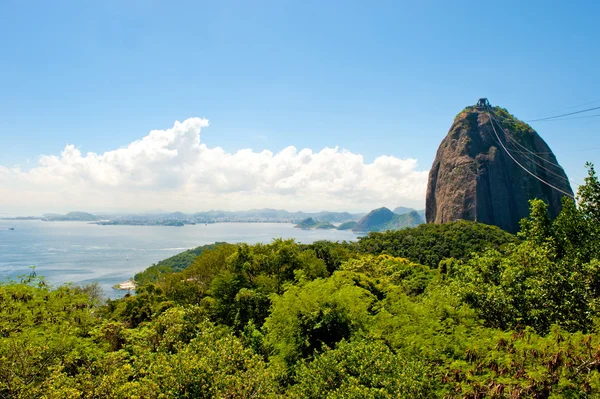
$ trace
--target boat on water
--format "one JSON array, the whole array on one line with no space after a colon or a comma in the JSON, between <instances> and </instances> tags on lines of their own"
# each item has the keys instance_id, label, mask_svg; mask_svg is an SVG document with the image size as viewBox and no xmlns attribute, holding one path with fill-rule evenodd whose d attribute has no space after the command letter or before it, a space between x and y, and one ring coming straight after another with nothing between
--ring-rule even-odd
<instances>
[{"instance_id":1,"label":"boat on water","mask_svg":"<svg viewBox=\"0 0 600 399\"><path fill-rule=\"evenodd\" d=\"M10 227L8 230L14 231L16 229L14 227Z\"/></svg>"}]
</instances>

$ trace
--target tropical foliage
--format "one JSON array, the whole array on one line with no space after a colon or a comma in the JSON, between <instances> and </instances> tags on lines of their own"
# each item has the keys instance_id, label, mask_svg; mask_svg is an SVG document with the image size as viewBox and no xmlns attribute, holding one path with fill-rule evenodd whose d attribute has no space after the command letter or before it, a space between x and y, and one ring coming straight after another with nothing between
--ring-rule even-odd
<instances>
[{"instance_id":1,"label":"tropical foliage","mask_svg":"<svg viewBox=\"0 0 600 399\"><path fill-rule=\"evenodd\" d=\"M136 295L103 303L98 300L98 286L50 286L33 274L0 286L0 398L432 398L591 398L600 397L600 227L600 185L591 164L589 174L576 202L565 198L560 216L550 221L543 202L532 200L530 213L517 238L490 226L467 222L421 226L396 232L372 233L355 243L317 242L308 246L279 238L268 244L219 245L204 249L184 266L152 274L152 278L138 280L141 284Z\"/></svg>"}]
</instances>

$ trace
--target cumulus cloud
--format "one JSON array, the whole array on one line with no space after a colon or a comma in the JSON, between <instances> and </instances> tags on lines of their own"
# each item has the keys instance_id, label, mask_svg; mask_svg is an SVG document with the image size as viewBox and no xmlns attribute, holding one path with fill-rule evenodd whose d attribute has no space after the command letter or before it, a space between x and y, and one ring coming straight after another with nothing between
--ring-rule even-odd
<instances>
[{"instance_id":1,"label":"cumulus cloud","mask_svg":"<svg viewBox=\"0 0 600 399\"><path fill-rule=\"evenodd\" d=\"M16 211L52 211L77 209L98 210L143 210L160 208L170 210L197 211L211 209L246 209L256 207L277 207L293 210L369 210L375 207L404 205L422 207L426 188L427 171L419 171L416 159L401 159L390 156L380 156L370 163L365 162L363 156L338 148L324 148L317 152L307 149L298 150L293 145L275 153L266 150L258 152L246 148L231 154L219 147L209 148L200 141L200 131L210 125L207 119L192 118L175 124L172 128L165 130L153 130L146 136L122 148L100 154L90 152L83 154L75 145L67 145L60 155L42 155L36 167L26 171L16 168L0 167L0 195L5 209Z\"/></svg>"}]
</instances>

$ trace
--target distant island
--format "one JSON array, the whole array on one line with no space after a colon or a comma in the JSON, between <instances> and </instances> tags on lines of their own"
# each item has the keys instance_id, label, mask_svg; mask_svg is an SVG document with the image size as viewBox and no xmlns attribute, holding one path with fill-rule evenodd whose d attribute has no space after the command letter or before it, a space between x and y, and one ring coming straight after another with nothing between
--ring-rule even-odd
<instances>
[{"instance_id":1,"label":"distant island","mask_svg":"<svg viewBox=\"0 0 600 399\"><path fill-rule=\"evenodd\" d=\"M326 221L316 221L311 217L309 217L301 222L295 226L294 225L295 228L310 229L336 229L336 226Z\"/></svg>"},{"instance_id":2,"label":"distant island","mask_svg":"<svg viewBox=\"0 0 600 399\"><path fill-rule=\"evenodd\" d=\"M181 212L137 214L95 214L84 212L70 212L66 214L47 213L39 217L32 216L15 218L4 218L2 219L19 220L66 221L85 221L100 225L162 226L180 226L200 224L223 223L231 222L238 223L299 223L308 218L316 218L322 224L321 228L336 228L335 225L327 227L325 223L336 224L359 220L365 213L331 212L327 211L317 212L293 212L268 208L264 209L255 209L244 211L230 211L214 210L187 214Z\"/></svg>"},{"instance_id":3,"label":"distant island","mask_svg":"<svg viewBox=\"0 0 600 399\"><path fill-rule=\"evenodd\" d=\"M94 221L98 220L97 216L89 213L83 212L70 212L64 215L60 214L55 214L51 213L42 215L41 220L46 221Z\"/></svg>"}]
</instances>

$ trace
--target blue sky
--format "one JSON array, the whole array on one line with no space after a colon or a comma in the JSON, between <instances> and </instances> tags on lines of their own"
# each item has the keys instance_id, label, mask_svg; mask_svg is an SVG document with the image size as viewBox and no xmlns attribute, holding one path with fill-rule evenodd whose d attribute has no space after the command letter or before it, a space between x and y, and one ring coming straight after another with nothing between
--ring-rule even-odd
<instances>
[{"instance_id":1,"label":"blue sky","mask_svg":"<svg viewBox=\"0 0 600 399\"><path fill-rule=\"evenodd\" d=\"M525 120L554 114L563 108L600 99L599 2L583 1L573 4L543 1L514 2L418 1L339 2L335 1L65 1L4 1L0 3L0 165L8 168L18 165L22 173L38 165L39 155L58 155L71 143L82 152L100 154L127 146L155 129L170 129L175 121L198 117L210 119L210 126L202 129L201 142L210 148L220 147L228 154L244 149L277 153L288 146L316 151L337 146L363 156L366 164L383 155L419 161L414 170L427 171L456 113L482 96ZM581 181L586 159L600 164L599 118L532 124L551 147L573 181Z\"/></svg>"}]
</instances>

